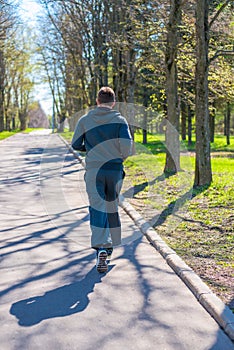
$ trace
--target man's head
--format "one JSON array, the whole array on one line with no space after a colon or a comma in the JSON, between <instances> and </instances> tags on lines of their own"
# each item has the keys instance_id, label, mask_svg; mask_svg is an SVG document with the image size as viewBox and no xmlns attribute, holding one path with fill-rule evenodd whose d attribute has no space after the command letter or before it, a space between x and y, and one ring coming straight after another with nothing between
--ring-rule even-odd
<instances>
[{"instance_id":1,"label":"man's head","mask_svg":"<svg viewBox=\"0 0 234 350\"><path fill-rule=\"evenodd\" d=\"M115 104L115 94L113 90L109 87L103 87L99 90L97 98L97 106L104 105L108 107L113 107Z\"/></svg>"}]
</instances>

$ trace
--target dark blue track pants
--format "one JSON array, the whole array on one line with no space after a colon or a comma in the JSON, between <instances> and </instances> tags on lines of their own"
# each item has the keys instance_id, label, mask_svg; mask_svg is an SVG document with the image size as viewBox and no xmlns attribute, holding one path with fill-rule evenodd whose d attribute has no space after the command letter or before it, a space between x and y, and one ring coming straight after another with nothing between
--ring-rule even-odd
<instances>
[{"instance_id":1,"label":"dark blue track pants","mask_svg":"<svg viewBox=\"0 0 234 350\"><path fill-rule=\"evenodd\" d=\"M95 168L86 170L85 176L86 188L89 200L90 224L92 236L91 237L91 245L93 248L104 247L109 247L116 246L121 244L121 224L118 211L118 198L122 185L124 170L115 170L97 169Z\"/></svg>"}]
</instances>

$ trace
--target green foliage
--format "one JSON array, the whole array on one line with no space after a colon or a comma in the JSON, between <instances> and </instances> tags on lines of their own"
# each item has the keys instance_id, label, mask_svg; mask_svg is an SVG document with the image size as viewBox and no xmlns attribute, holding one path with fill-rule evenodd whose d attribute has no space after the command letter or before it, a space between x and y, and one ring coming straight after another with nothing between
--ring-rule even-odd
<instances>
[{"instance_id":1,"label":"green foliage","mask_svg":"<svg viewBox=\"0 0 234 350\"><path fill-rule=\"evenodd\" d=\"M32 62L32 35L30 36L28 32L19 28L16 30L12 28L12 33L4 40L4 44L2 52L4 59L4 81L3 97L4 111L3 120L6 124L4 126L5 130L9 130L20 124L21 131L25 129L29 102L34 85L33 70L34 66ZM14 116L14 125L12 122Z\"/></svg>"}]
</instances>

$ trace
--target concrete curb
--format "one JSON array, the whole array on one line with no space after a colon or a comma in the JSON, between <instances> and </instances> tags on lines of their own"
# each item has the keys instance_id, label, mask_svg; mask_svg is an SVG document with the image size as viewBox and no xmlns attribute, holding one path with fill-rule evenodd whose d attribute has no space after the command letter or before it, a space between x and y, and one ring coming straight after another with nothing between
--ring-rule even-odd
<instances>
[{"instance_id":1,"label":"concrete curb","mask_svg":"<svg viewBox=\"0 0 234 350\"><path fill-rule=\"evenodd\" d=\"M169 247L148 222L143 219L141 215L137 212L125 198L121 194L119 205L131 218L148 240L162 256L174 271L188 287L200 303L210 314L223 329L232 341L234 341L234 316L231 310L223 303L221 299L216 296L194 271L178 256L174 250ZM60 138L69 150L80 163L85 167L85 163L82 157L69 145L67 141L58 134Z\"/></svg>"}]
</instances>

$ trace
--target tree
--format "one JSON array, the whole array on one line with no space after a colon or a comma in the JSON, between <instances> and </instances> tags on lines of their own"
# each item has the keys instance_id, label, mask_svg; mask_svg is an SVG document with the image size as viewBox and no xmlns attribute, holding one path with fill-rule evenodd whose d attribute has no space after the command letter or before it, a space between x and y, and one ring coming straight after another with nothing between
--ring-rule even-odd
<instances>
[{"instance_id":1,"label":"tree","mask_svg":"<svg viewBox=\"0 0 234 350\"><path fill-rule=\"evenodd\" d=\"M227 102L226 112L225 119L225 134L227 142L227 145L230 145L230 123L231 109L230 104L231 103Z\"/></svg>"},{"instance_id":2,"label":"tree","mask_svg":"<svg viewBox=\"0 0 234 350\"><path fill-rule=\"evenodd\" d=\"M198 0L196 10L196 41L197 45L196 56L196 71L195 75L196 87L196 151L195 177L194 184L196 186L210 185L212 181L211 161L210 154L210 143L209 120L208 97L208 70L209 66L208 57L209 33L208 17L209 7L209 0Z\"/></svg>"},{"instance_id":3,"label":"tree","mask_svg":"<svg viewBox=\"0 0 234 350\"><path fill-rule=\"evenodd\" d=\"M33 85L32 78L32 65L30 62L31 52L30 43L28 39L26 44L25 32L21 30L18 22L17 11L17 6L12 2L6 0L2 0L0 6L0 88L0 132L5 129L9 130L13 127L15 127L15 119L18 118L20 122L20 127L23 131L26 127L27 109Z\"/></svg>"},{"instance_id":4,"label":"tree","mask_svg":"<svg viewBox=\"0 0 234 350\"><path fill-rule=\"evenodd\" d=\"M208 74L210 62L221 54L225 54L225 50L221 50L221 52L217 52L210 61L208 56L209 52L209 47L210 29L222 12L229 4L231 1L226 1L223 3L218 2L217 12L213 16L210 22L208 21L209 9L209 0L198 0L196 8L196 39L197 43L196 60L196 72L195 76L196 84L196 153L195 174L194 185L197 186L210 185L212 181L211 161L210 152L210 123L209 116L208 93Z\"/></svg>"},{"instance_id":5,"label":"tree","mask_svg":"<svg viewBox=\"0 0 234 350\"><path fill-rule=\"evenodd\" d=\"M165 57L166 75L166 85L167 107L167 119L169 122L166 129L166 145L167 149L166 154L166 162L164 172L171 173L175 173L180 170L180 152L179 129L179 117L180 113L178 95L177 57L179 36L179 27L181 20L181 0L172 0L171 5L167 33L167 40Z\"/></svg>"},{"instance_id":6,"label":"tree","mask_svg":"<svg viewBox=\"0 0 234 350\"><path fill-rule=\"evenodd\" d=\"M0 132L4 130L4 108L5 78L5 65L4 50L6 38L10 35L10 31L12 27L14 24L15 19L13 16L13 9L14 9L13 5L9 3L10 2L6 0L2 0L0 4Z\"/></svg>"},{"instance_id":7,"label":"tree","mask_svg":"<svg viewBox=\"0 0 234 350\"><path fill-rule=\"evenodd\" d=\"M232 71L233 69L233 57L234 53L233 48L233 41L234 37L232 19L233 21L233 14L234 4L230 1L226 1L224 2L220 2L214 7L210 5L210 13L211 19L209 23L210 38L209 53L209 91L210 113L211 137L211 143L214 139L215 125L216 111L220 111L224 108L226 109L227 104L232 104L234 100L234 83ZM227 117L224 122L230 120Z\"/></svg>"},{"instance_id":8,"label":"tree","mask_svg":"<svg viewBox=\"0 0 234 350\"><path fill-rule=\"evenodd\" d=\"M32 54L32 45L27 32L19 29L11 37L7 39L4 51L5 63L5 75L4 79L5 83L4 92L4 105L5 119L6 123L5 128L10 129L10 121L16 118L19 118L20 124L20 129L23 130L27 127L27 112L30 99L34 84L32 78L34 65L30 61Z\"/></svg>"},{"instance_id":9,"label":"tree","mask_svg":"<svg viewBox=\"0 0 234 350\"><path fill-rule=\"evenodd\" d=\"M39 45L43 57L42 61L54 98L54 106L58 117L61 121L86 107L95 104L96 94L100 86L107 84L113 86L119 102L136 103L141 103L148 107L150 105L163 115L167 115L168 119L176 135L174 140L168 133L166 139L168 152L165 171L175 172L180 169L179 148L179 122L180 106L183 116L183 137L185 138L185 126L191 143L192 125L192 118L194 114L195 78L195 57L194 10L196 6L196 1L167 1L114 0L110 3L106 0L58 0L39 0L44 7L45 13L44 23L41 29L41 37ZM147 116L142 123L145 129L154 122L151 117ZM216 8L214 6L213 24L217 22ZM215 6L220 2L212 1Z\"/></svg>"}]
</instances>

